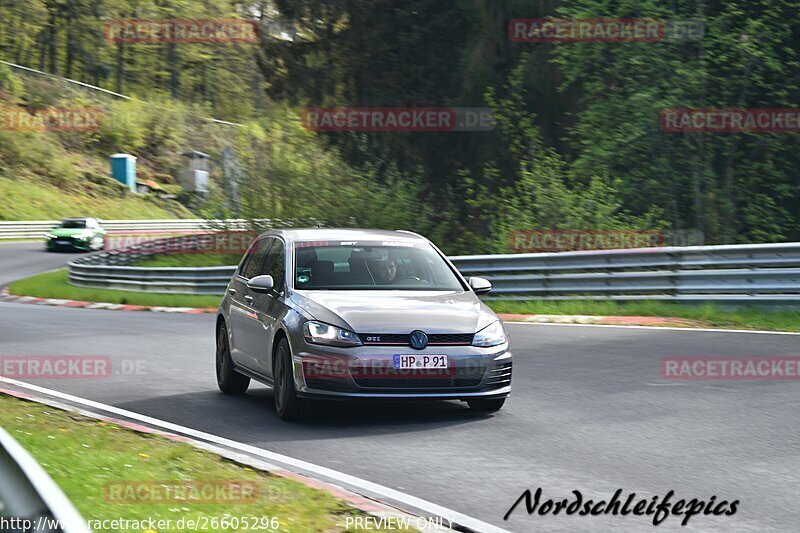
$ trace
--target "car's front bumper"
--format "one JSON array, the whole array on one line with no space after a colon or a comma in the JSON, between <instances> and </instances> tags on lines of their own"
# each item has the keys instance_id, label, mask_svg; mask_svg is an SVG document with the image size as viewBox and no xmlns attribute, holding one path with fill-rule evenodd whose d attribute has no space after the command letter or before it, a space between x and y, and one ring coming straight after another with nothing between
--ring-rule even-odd
<instances>
[{"instance_id":1,"label":"car's front bumper","mask_svg":"<svg viewBox=\"0 0 800 533\"><path fill-rule=\"evenodd\" d=\"M82 240L64 237L52 238L46 241L46 245L47 249L52 251L65 250L74 250L87 251L91 250L91 243L87 240Z\"/></svg>"},{"instance_id":2,"label":"car's front bumper","mask_svg":"<svg viewBox=\"0 0 800 533\"><path fill-rule=\"evenodd\" d=\"M352 348L336 348L302 343L302 349L293 352L293 365L296 390L301 397L372 399L446 399L503 398L509 395L511 389L512 355L507 344L486 348L467 346L430 346L424 350L414 350L407 346L364 346ZM398 371L393 368L393 359L395 354L406 355L447 355L449 369L433 371Z\"/></svg>"}]
</instances>

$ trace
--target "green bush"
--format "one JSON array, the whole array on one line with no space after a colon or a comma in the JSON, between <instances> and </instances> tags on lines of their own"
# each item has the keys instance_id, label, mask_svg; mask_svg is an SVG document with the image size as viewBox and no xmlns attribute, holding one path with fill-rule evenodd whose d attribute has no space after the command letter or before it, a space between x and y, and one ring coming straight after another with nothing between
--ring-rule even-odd
<instances>
[{"instance_id":1,"label":"green bush","mask_svg":"<svg viewBox=\"0 0 800 533\"><path fill-rule=\"evenodd\" d=\"M22 83L13 73L11 68L4 64L0 63L0 93L6 92L10 97L15 97L22 93Z\"/></svg>"}]
</instances>

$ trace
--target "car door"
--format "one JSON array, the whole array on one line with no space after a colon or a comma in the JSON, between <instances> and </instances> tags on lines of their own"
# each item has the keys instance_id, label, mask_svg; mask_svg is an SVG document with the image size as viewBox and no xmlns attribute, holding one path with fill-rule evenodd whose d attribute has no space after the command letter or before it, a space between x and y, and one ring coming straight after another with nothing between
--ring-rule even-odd
<instances>
[{"instance_id":1,"label":"car door","mask_svg":"<svg viewBox=\"0 0 800 533\"><path fill-rule=\"evenodd\" d=\"M236 364L252 370L258 371L258 359L261 355L263 348L260 344L261 336L260 332L261 328L257 312L256 293L248 288L247 284L248 280L258 275L261 270L274 237L265 237L253 243L246 253L245 258L228 286L230 305L229 311L230 323L230 342L231 356Z\"/></svg>"},{"instance_id":2,"label":"car door","mask_svg":"<svg viewBox=\"0 0 800 533\"><path fill-rule=\"evenodd\" d=\"M274 242L270 248L259 275L271 275L275 284L274 289L267 293L254 294L255 309L262 332L259 355L256 363L258 372L270 377L272 376L272 354L273 350L272 341L280 325L280 321L286 309L284 299L286 292L286 269L285 265L286 257L284 241L279 237L275 237Z\"/></svg>"}]
</instances>

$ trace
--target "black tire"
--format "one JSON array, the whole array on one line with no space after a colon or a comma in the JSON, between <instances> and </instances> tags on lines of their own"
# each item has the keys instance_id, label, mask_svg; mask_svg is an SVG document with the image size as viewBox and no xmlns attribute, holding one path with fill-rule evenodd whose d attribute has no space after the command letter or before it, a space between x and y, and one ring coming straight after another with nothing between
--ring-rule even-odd
<instances>
[{"instance_id":1,"label":"black tire","mask_svg":"<svg viewBox=\"0 0 800 533\"><path fill-rule=\"evenodd\" d=\"M500 399L479 399L467 401L470 409L485 413L493 413L499 411L503 406L505 402L505 398Z\"/></svg>"},{"instance_id":2,"label":"black tire","mask_svg":"<svg viewBox=\"0 0 800 533\"><path fill-rule=\"evenodd\" d=\"M230 394L243 394L248 388L251 379L235 371L231 357L226 327L221 322L217 330L216 351L216 372L218 387L223 393Z\"/></svg>"},{"instance_id":3,"label":"black tire","mask_svg":"<svg viewBox=\"0 0 800 533\"><path fill-rule=\"evenodd\" d=\"M308 400L298 397L295 387L293 376L290 350L288 341L282 337L275 350L273 371L274 385L273 389L276 412L279 418L285 421L303 419L308 413Z\"/></svg>"}]
</instances>

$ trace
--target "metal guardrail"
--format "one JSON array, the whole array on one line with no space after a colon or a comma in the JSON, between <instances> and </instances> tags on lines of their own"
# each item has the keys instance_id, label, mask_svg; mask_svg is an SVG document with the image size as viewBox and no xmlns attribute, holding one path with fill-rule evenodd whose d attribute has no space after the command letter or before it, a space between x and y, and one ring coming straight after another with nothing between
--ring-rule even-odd
<instances>
[{"instance_id":1,"label":"metal guardrail","mask_svg":"<svg viewBox=\"0 0 800 533\"><path fill-rule=\"evenodd\" d=\"M39 531L71 533L89 533L86 523L61 490L28 452L17 443L4 429L0 427L0 517L18 519L17 526L20 520L27 520L32 525L27 531ZM5 527L1 531L23 531L13 524L11 529Z\"/></svg>"},{"instance_id":2,"label":"metal guardrail","mask_svg":"<svg viewBox=\"0 0 800 533\"><path fill-rule=\"evenodd\" d=\"M212 220L195 219L166 219L162 220L100 220L101 225L111 234L118 234L136 232L143 233L147 232L156 233L182 232L187 231L193 232L207 230L222 227L229 229L244 229L253 223L265 226L269 226L270 220L249 221L242 219ZM43 238L48 231L60 224L58 220L46 220L42 221L0 221L0 240L7 239L34 239Z\"/></svg>"},{"instance_id":3,"label":"metal guardrail","mask_svg":"<svg viewBox=\"0 0 800 533\"><path fill-rule=\"evenodd\" d=\"M206 267L146 267L128 266L134 261L164 252L168 250L174 253L204 253L213 246L216 235L212 233L195 235L180 236L147 241L117 250L96 252L69 262L69 283L79 286L148 292L195 294L222 294L236 266Z\"/></svg>"},{"instance_id":4,"label":"metal guardrail","mask_svg":"<svg viewBox=\"0 0 800 533\"><path fill-rule=\"evenodd\" d=\"M539 299L656 300L785 303L800 304L800 243L660 248L532 254L458 256L449 258L464 276L483 276L494 284L489 298L508 299ZM222 294L235 267L177 268L149 268L129 266L136 258L157 252L165 241L159 240L118 253L99 252L71 262L69 280L75 285L155 292Z\"/></svg>"},{"instance_id":5,"label":"metal guardrail","mask_svg":"<svg viewBox=\"0 0 800 533\"><path fill-rule=\"evenodd\" d=\"M800 243L779 243L775 244L680 247L539 254L519 254L480 256L462 256L451 259L464 276L480 275L489 279L493 285L492 297L506 299L541 299L564 300L573 299L628 300L653 299L657 300L784 303L800 303Z\"/></svg>"},{"instance_id":6,"label":"metal guardrail","mask_svg":"<svg viewBox=\"0 0 800 533\"><path fill-rule=\"evenodd\" d=\"M232 266L195 268L142 267L84 265L71 263L69 269L69 282L74 285L88 287L147 292L193 294L207 294L214 295L223 293L236 267Z\"/></svg>"}]
</instances>

